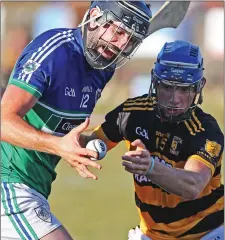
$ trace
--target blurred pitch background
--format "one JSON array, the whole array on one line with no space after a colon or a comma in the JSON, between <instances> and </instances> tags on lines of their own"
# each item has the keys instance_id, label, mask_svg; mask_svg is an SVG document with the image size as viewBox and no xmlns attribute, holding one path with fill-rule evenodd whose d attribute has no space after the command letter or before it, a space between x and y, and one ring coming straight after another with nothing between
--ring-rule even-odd
<instances>
[{"instance_id":1,"label":"blurred pitch background","mask_svg":"<svg viewBox=\"0 0 225 240\"><path fill-rule=\"evenodd\" d=\"M218 121L223 131L224 129L224 23L224 1L214 1L198 2L191 2L190 8L184 20L177 29L164 29L155 33L146 40L136 53L133 59L115 73L112 81L105 88L91 119L91 128L104 121L104 114L111 110L129 97L134 97L141 94L147 93L150 83L150 73L157 55L165 42L177 40L186 40L200 46L204 57L205 65L205 75L207 83L204 89L204 101L202 108L213 115ZM132 176L123 170L121 163L121 156L126 150L125 144L121 143L118 147L112 150L102 162L103 167L101 171L93 171L99 175L99 181L86 180L79 177L74 170L69 167L62 161L57 168L58 178L53 184L52 193L49 200L53 212L69 231L73 237L79 240L104 240L127 239L127 231L139 223L133 195ZM65 2L7 2L1 1L1 87L3 91L8 82L8 78L17 59L24 47L37 35L51 28L66 27L75 27L81 22L83 15L89 6L91 2ZM160 7L164 1L151 1L153 15Z\"/></svg>"}]
</instances>

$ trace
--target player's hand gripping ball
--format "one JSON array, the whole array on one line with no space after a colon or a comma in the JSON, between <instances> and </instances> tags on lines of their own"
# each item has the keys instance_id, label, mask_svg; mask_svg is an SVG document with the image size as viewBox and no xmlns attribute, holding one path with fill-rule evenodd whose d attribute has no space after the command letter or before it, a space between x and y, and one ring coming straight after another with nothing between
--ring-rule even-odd
<instances>
[{"instance_id":1,"label":"player's hand gripping ball","mask_svg":"<svg viewBox=\"0 0 225 240\"><path fill-rule=\"evenodd\" d=\"M100 160L105 157L107 151L107 147L105 143L101 140L99 139L95 139L90 141L89 141L87 145L86 146L87 149L95 151L98 153L98 157L97 159L93 158L89 158L94 161L99 160Z\"/></svg>"}]
</instances>

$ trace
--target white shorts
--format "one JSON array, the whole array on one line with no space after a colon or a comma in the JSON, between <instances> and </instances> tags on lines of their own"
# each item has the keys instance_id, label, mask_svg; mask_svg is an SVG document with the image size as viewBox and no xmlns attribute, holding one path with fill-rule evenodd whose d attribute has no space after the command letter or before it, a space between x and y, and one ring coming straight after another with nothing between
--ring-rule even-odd
<instances>
[{"instance_id":1,"label":"white shorts","mask_svg":"<svg viewBox=\"0 0 225 240\"><path fill-rule=\"evenodd\" d=\"M202 238L199 240L224 240L224 227L223 225L215 229L206 235ZM139 227L137 227L134 229L129 230L128 235L128 240L153 240L147 236L141 231Z\"/></svg>"},{"instance_id":2,"label":"white shorts","mask_svg":"<svg viewBox=\"0 0 225 240\"><path fill-rule=\"evenodd\" d=\"M135 229L130 229L128 233L128 240L153 240L147 236L142 232L138 226L137 225Z\"/></svg>"},{"instance_id":3,"label":"white shorts","mask_svg":"<svg viewBox=\"0 0 225 240\"><path fill-rule=\"evenodd\" d=\"M35 239L39 239L52 231L62 225L50 211L49 205L46 199L41 194L34 190L23 184L15 183L6 183L2 182L1 185L1 239L27 239L31 240Z\"/></svg>"}]
</instances>

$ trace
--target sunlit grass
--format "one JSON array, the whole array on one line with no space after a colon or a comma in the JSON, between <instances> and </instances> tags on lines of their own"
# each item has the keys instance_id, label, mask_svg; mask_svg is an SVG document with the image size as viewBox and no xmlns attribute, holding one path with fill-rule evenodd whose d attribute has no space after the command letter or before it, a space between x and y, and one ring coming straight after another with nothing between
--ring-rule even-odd
<instances>
[{"instance_id":1,"label":"sunlit grass","mask_svg":"<svg viewBox=\"0 0 225 240\"><path fill-rule=\"evenodd\" d=\"M50 201L52 210L60 220L67 228L74 238L81 240L104 240L126 239L128 229L138 224L138 218L135 206L133 193L132 176L124 171L121 162L121 156L126 149L124 144L120 144L117 148L111 151L105 159L101 161L103 168L99 171L94 171L99 177L98 181L90 180L86 180L78 177L74 170L62 162L59 164L58 169L59 174L54 186Z\"/></svg>"}]
</instances>

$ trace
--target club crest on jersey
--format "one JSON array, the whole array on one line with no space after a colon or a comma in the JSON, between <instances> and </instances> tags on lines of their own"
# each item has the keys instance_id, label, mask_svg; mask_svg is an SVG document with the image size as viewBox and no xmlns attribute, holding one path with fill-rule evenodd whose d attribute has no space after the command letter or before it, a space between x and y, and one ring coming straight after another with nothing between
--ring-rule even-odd
<instances>
[{"instance_id":1,"label":"club crest on jersey","mask_svg":"<svg viewBox=\"0 0 225 240\"><path fill-rule=\"evenodd\" d=\"M46 222L50 223L52 222L52 218L51 214L47 209L42 206L40 206L34 209L38 217L42 220Z\"/></svg>"},{"instance_id":2,"label":"club crest on jersey","mask_svg":"<svg viewBox=\"0 0 225 240\"><path fill-rule=\"evenodd\" d=\"M40 65L40 64L30 59L25 63L25 65L23 67L24 70L23 71L27 74L33 73L33 72L37 70L37 69Z\"/></svg>"},{"instance_id":3,"label":"club crest on jersey","mask_svg":"<svg viewBox=\"0 0 225 240\"><path fill-rule=\"evenodd\" d=\"M206 142L205 147L205 151L212 157L218 157L221 150L221 145L214 141L211 141L207 139Z\"/></svg>"},{"instance_id":4,"label":"club crest on jersey","mask_svg":"<svg viewBox=\"0 0 225 240\"><path fill-rule=\"evenodd\" d=\"M170 153L172 153L174 155L178 156L179 152L178 150L177 152L178 145L181 144L182 144L182 139L176 136L174 136L172 141L170 149Z\"/></svg>"}]
</instances>

